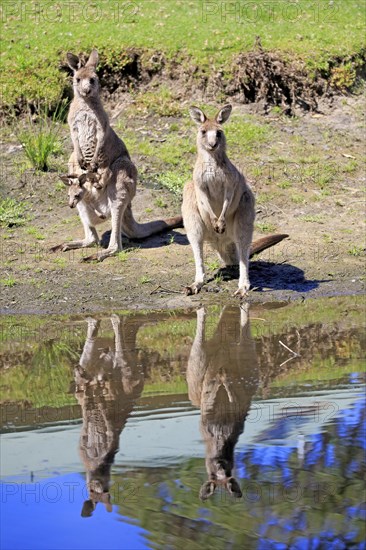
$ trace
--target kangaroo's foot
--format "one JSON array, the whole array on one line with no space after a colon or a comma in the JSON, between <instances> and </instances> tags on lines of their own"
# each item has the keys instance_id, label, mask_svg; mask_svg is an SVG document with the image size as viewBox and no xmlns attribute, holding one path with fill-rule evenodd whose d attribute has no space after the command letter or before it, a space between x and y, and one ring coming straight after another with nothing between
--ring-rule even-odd
<instances>
[{"instance_id":1,"label":"kangaroo's foot","mask_svg":"<svg viewBox=\"0 0 366 550\"><path fill-rule=\"evenodd\" d=\"M184 288L184 291L187 296L197 294L199 293L204 283L202 282L196 282L191 285Z\"/></svg>"},{"instance_id":2,"label":"kangaroo's foot","mask_svg":"<svg viewBox=\"0 0 366 550\"><path fill-rule=\"evenodd\" d=\"M250 283L248 282L239 287L237 291L235 292L233 296L236 297L238 297L242 299L246 297L248 294L250 287Z\"/></svg>"},{"instance_id":3,"label":"kangaroo's foot","mask_svg":"<svg viewBox=\"0 0 366 550\"><path fill-rule=\"evenodd\" d=\"M105 260L107 258L111 257L115 255L119 252L118 248L113 248L109 249L104 250L86 257L82 257L82 261L87 262L95 261L97 262L101 262Z\"/></svg>"},{"instance_id":4,"label":"kangaroo's foot","mask_svg":"<svg viewBox=\"0 0 366 550\"><path fill-rule=\"evenodd\" d=\"M98 243L95 241L70 241L72 242L64 243L60 244L50 248L49 252L55 253L56 252L63 252L71 250L76 250L76 249L92 247L96 245Z\"/></svg>"}]
</instances>

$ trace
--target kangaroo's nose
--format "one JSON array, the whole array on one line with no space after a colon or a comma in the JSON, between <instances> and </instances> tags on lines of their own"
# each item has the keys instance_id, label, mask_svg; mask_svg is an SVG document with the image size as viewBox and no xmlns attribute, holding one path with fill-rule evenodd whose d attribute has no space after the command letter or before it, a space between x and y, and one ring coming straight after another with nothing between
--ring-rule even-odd
<instances>
[{"instance_id":1,"label":"kangaroo's nose","mask_svg":"<svg viewBox=\"0 0 366 550\"><path fill-rule=\"evenodd\" d=\"M217 137L216 132L210 131L207 134L207 142L209 147L212 148L216 147L217 143Z\"/></svg>"}]
</instances>

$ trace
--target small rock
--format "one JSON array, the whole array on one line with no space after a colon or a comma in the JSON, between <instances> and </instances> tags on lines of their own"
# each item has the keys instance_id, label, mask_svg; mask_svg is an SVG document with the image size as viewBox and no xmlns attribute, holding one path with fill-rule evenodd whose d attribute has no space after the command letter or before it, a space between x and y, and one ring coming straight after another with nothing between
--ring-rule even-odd
<instances>
[{"instance_id":1,"label":"small rock","mask_svg":"<svg viewBox=\"0 0 366 550\"><path fill-rule=\"evenodd\" d=\"M11 154L15 153L19 151L23 148L23 145L12 145L14 146L10 146L7 151L7 154Z\"/></svg>"}]
</instances>

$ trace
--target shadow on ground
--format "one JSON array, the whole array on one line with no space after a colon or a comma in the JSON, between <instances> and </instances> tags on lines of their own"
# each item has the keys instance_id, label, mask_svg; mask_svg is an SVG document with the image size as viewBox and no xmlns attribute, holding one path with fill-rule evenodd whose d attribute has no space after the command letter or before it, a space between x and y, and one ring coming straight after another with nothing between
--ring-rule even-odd
<instances>
[{"instance_id":1,"label":"shadow on ground","mask_svg":"<svg viewBox=\"0 0 366 550\"><path fill-rule=\"evenodd\" d=\"M268 290L293 290L299 292L308 292L318 287L320 283L330 281L328 280L306 280L303 270L297 267L287 263L275 263L263 261L250 261L250 279L252 290L259 292L264 292ZM239 271L238 266L230 266L219 270L216 275L221 276L224 281L228 281L234 279L238 279L239 275Z\"/></svg>"},{"instance_id":2,"label":"shadow on ground","mask_svg":"<svg viewBox=\"0 0 366 550\"><path fill-rule=\"evenodd\" d=\"M141 249L157 248L171 244L173 242L179 245L187 245L189 244L188 240L186 236L174 230L170 230L148 237L144 239L130 239L124 236L122 238L124 248L143 248ZM109 243L111 231L110 230L103 233L101 240L101 245L103 248L107 248Z\"/></svg>"}]
</instances>

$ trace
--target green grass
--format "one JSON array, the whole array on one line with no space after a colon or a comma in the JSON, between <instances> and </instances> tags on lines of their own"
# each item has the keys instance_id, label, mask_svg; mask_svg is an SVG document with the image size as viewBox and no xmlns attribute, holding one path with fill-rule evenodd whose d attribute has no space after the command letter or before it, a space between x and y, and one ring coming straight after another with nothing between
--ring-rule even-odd
<instances>
[{"instance_id":1,"label":"green grass","mask_svg":"<svg viewBox=\"0 0 366 550\"><path fill-rule=\"evenodd\" d=\"M273 130L266 124L260 124L254 121L254 117L239 115L234 114L225 126L225 133L227 140L228 150L229 156L235 155L239 156L244 153L260 151L265 143L269 142L273 136ZM240 160L238 166L240 169ZM243 158L243 162L247 159Z\"/></svg>"},{"instance_id":2,"label":"green grass","mask_svg":"<svg viewBox=\"0 0 366 550\"><path fill-rule=\"evenodd\" d=\"M306 202L306 200L304 196L300 193L292 193L290 197L290 200L295 204L302 204Z\"/></svg>"},{"instance_id":3,"label":"green grass","mask_svg":"<svg viewBox=\"0 0 366 550\"><path fill-rule=\"evenodd\" d=\"M187 176L184 176L179 173L172 171L169 171L157 176L157 182L161 185L165 187L170 191L176 195L180 197L184 186L191 176L187 170Z\"/></svg>"},{"instance_id":4,"label":"green grass","mask_svg":"<svg viewBox=\"0 0 366 550\"><path fill-rule=\"evenodd\" d=\"M354 245L348 251L349 254L356 257L363 255L364 255L365 249L365 247L364 246Z\"/></svg>"},{"instance_id":5,"label":"green grass","mask_svg":"<svg viewBox=\"0 0 366 550\"><path fill-rule=\"evenodd\" d=\"M0 199L0 227L11 227L24 225L26 223L27 219L25 215L26 205L24 202L21 203L9 198L4 199Z\"/></svg>"},{"instance_id":6,"label":"green grass","mask_svg":"<svg viewBox=\"0 0 366 550\"><path fill-rule=\"evenodd\" d=\"M186 173L192 170L194 161L194 155L196 151L195 137L182 136L178 132L170 133L165 136L165 141L157 144L146 139L140 140L131 130L124 132L123 138L132 156L139 155L149 158L149 163L153 165L156 164L160 166L170 173L179 167L179 174Z\"/></svg>"},{"instance_id":7,"label":"green grass","mask_svg":"<svg viewBox=\"0 0 366 550\"><path fill-rule=\"evenodd\" d=\"M29 235L33 236L36 240L44 240L45 238L45 236L35 227L31 226L26 229L26 233Z\"/></svg>"},{"instance_id":8,"label":"green grass","mask_svg":"<svg viewBox=\"0 0 366 550\"><path fill-rule=\"evenodd\" d=\"M119 261L124 262L128 260L131 254L135 253L139 248L140 247L135 247L137 248L133 248L125 249L121 251L117 254L117 257Z\"/></svg>"},{"instance_id":9,"label":"green grass","mask_svg":"<svg viewBox=\"0 0 366 550\"><path fill-rule=\"evenodd\" d=\"M213 260L207 264L207 268L211 271L214 271L220 268L220 262L217 260Z\"/></svg>"},{"instance_id":10,"label":"green grass","mask_svg":"<svg viewBox=\"0 0 366 550\"><path fill-rule=\"evenodd\" d=\"M289 4L280 1L273 3L259 0L255 3L239 3L241 13L229 14L229 2L206 2L202 0L171 0L123 2L111 2L96 0L90 5L85 2L73 3L63 0L53 6L46 0L29 1L23 5L26 14L20 15L20 3L4 2L2 8L2 39L1 74L2 103L13 106L18 98L33 100L43 98L56 103L68 79L58 68L68 49L77 53L98 47L103 61L119 72L129 61L128 48L139 48L143 51L142 63L153 72L161 67L161 61L152 55L153 51L162 51L169 60L175 56L182 69L193 60L198 66L197 74L211 66L215 69L226 66L228 76L234 55L252 49L258 34L264 48L282 52L287 57L304 59L310 69L330 72L329 59L359 53L364 43L364 5L361 0L337 1L332 3L301 0ZM341 86L352 78L352 68L346 67L343 72L332 74Z\"/></svg>"},{"instance_id":11,"label":"green grass","mask_svg":"<svg viewBox=\"0 0 366 550\"><path fill-rule=\"evenodd\" d=\"M143 276L139 279L139 283L142 284L147 284L152 282L152 280L149 276L145 275Z\"/></svg>"},{"instance_id":12,"label":"green grass","mask_svg":"<svg viewBox=\"0 0 366 550\"><path fill-rule=\"evenodd\" d=\"M267 222L262 222L264 223L257 222L255 225L256 229L264 233L271 233L275 231L276 230L276 226L274 224Z\"/></svg>"},{"instance_id":13,"label":"green grass","mask_svg":"<svg viewBox=\"0 0 366 550\"><path fill-rule=\"evenodd\" d=\"M306 215L299 217L299 220L306 222L312 223L316 223L323 224L324 222L322 216L318 215Z\"/></svg>"},{"instance_id":14,"label":"green grass","mask_svg":"<svg viewBox=\"0 0 366 550\"><path fill-rule=\"evenodd\" d=\"M61 152L61 145L59 141L59 135L61 127L58 121L62 120L65 112L66 102L60 102L52 118L47 117L47 109L40 107L41 113L39 119L35 121L29 116L27 122L18 126L17 132L17 136L20 142L23 146L24 153L35 170L46 171L50 169L51 155Z\"/></svg>"},{"instance_id":15,"label":"green grass","mask_svg":"<svg viewBox=\"0 0 366 550\"><path fill-rule=\"evenodd\" d=\"M11 288L16 285L16 281L12 276L8 276L7 278L0 279L0 284L6 287Z\"/></svg>"},{"instance_id":16,"label":"green grass","mask_svg":"<svg viewBox=\"0 0 366 550\"><path fill-rule=\"evenodd\" d=\"M159 207L160 208L165 208L167 207L167 203L162 198L158 197L159 198L156 198L154 202L155 206Z\"/></svg>"},{"instance_id":17,"label":"green grass","mask_svg":"<svg viewBox=\"0 0 366 550\"><path fill-rule=\"evenodd\" d=\"M136 95L134 99L134 107L139 114L153 114L164 117L173 116L181 116L183 108L166 85L163 85L157 89Z\"/></svg>"}]
</instances>

